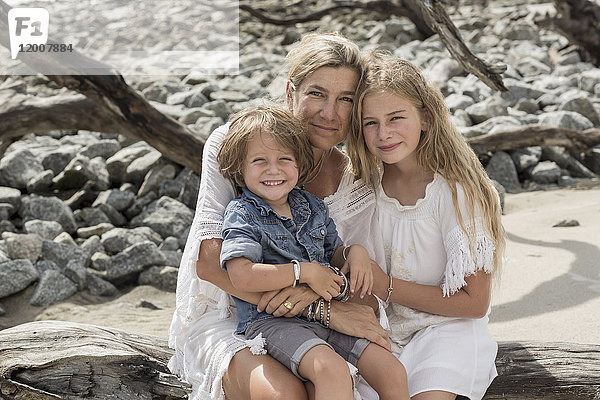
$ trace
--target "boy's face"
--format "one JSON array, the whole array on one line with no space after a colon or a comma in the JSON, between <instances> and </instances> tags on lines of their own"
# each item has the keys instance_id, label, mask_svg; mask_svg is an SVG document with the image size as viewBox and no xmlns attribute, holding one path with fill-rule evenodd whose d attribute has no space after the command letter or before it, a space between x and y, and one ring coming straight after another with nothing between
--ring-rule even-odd
<instances>
[{"instance_id":1,"label":"boy's face","mask_svg":"<svg viewBox=\"0 0 600 400\"><path fill-rule=\"evenodd\" d=\"M247 188L274 208L287 203L288 193L296 186L298 179L298 170L295 158L291 150L281 147L275 140L269 132L261 132L254 135L248 144L247 153L243 173L244 181Z\"/></svg>"}]
</instances>

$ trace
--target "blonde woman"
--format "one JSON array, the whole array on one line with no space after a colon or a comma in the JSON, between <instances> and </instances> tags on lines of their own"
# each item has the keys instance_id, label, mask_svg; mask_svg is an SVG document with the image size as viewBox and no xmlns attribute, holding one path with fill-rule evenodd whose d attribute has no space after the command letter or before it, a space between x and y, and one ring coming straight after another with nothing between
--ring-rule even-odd
<instances>
[{"instance_id":1,"label":"blonde woman","mask_svg":"<svg viewBox=\"0 0 600 400\"><path fill-rule=\"evenodd\" d=\"M227 125L213 131L204 148L200 192L195 215L179 270L176 308L171 326L169 344L176 350L169 364L170 369L192 384L193 390L192 399L284 399L305 399L314 397L314 387L301 381L290 370L268 355L262 355L260 343L239 340L233 334L237 324L235 308L231 307L229 294L258 304L258 308L276 316L294 316L319 297L308 286L302 285L262 294L242 292L233 286L226 271L220 269L221 232L225 207L236 195L234 186L220 174L216 160L218 149L227 132ZM362 72L362 62L358 46L338 34L312 34L306 36L288 55L289 75L285 90L288 109L305 125L312 148L314 167L309 173L304 185L305 190L324 200L345 244L362 244L377 262L383 265L383 252L366 232L372 228L375 201L373 191L346 171L348 158L335 147L344 140L349 133L356 88ZM373 308L364 305L335 302L331 303L330 328L342 333L366 339L390 349L389 337L377 320ZM361 395L355 391L355 399Z\"/></svg>"},{"instance_id":2,"label":"blonde woman","mask_svg":"<svg viewBox=\"0 0 600 400\"><path fill-rule=\"evenodd\" d=\"M377 213L385 256L384 269L374 268L374 293L389 303L387 310L393 347L407 371L410 395L413 400L453 399L458 395L480 400L496 375L495 360L498 346L491 339L487 328L492 278L498 271L505 242L498 196L476 156L450 122L448 110L439 91L429 84L418 69L409 62L380 53L373 53L366 59L364 76L357 92L356 135L349 139L348 149L356 175L373 185L377 198Z\"/></svg>"}]
</instances>

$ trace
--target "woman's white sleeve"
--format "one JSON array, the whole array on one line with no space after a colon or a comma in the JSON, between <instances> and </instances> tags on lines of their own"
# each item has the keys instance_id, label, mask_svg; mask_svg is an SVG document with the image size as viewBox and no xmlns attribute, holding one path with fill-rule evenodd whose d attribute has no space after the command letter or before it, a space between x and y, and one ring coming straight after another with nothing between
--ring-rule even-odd
<instances>
[{"instance_id":1,"label":"woman's white sleeve","mask_svg":"<svg viewBox=\"0 0 600 400\"><path fill-rule=\"evenodd\" d=\"M482 270L486 273L492 273L494 266L494 258L495 246L485 229L483 221L478 207L475 208L474 220L471 220L470 215L467 211L465 193L461 186L457 184L457 203L460 209L464 227L468 233L468 236L461 226L457 217L450 190L447 186L441 191L438 212L439 221L447 257L445 273L442 287L444 296L450 296L462 288L466 283L465 278L474 274L477 270Z\"/></svg>"}]
</instances>

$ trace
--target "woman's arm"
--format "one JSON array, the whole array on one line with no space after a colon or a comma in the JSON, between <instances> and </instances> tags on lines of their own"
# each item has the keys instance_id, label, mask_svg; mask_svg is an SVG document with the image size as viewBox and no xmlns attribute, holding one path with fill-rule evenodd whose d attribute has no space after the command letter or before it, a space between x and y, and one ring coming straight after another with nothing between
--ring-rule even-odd
<instances>
[{"instance_id":1,"label":"woman's arm","mask_svg":"<svg viewBox=\"0 0 600 400\"><path fill-rule=\"evenodd\" d=\"M438 286L425 285L394 278L392 284L393 290L389 300L391 302L400 304L415 309L433 314L451 317L480 318L486 315L490 303L492 275L480 270L474 274L465 278L466 284L462 288L452 295L444 298L442 288ZM389 277L377 266L373 268L374 280L373 292L382 299L386 299L389 285Z\"/></svg>"}]
</instances>

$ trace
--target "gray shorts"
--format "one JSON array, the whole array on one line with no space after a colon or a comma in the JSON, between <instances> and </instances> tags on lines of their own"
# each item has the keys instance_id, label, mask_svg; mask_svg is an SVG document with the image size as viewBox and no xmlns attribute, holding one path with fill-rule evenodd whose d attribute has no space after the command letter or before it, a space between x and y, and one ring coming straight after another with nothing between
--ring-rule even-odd
<instances>
[{"instance_id":1,"label":"gray shorts","mask_svg":"<svg viewBox=\"0 0 600 400\"><path fill-rule=\"evenodd\" d=\"M309 350L318 345L327 345L347 361L356 366L358 360L370 341L366 339L346 335L325 327L319 323L306 321L299 318L288 318L281 317L261 319L251 323L246 330L245 335L246 339L253 339L261 333L266 342L265 348L268 354L290 369L296 376L305 381L298 373L298 366L302 358Z\"/></svg>"}]
</instances>

